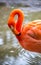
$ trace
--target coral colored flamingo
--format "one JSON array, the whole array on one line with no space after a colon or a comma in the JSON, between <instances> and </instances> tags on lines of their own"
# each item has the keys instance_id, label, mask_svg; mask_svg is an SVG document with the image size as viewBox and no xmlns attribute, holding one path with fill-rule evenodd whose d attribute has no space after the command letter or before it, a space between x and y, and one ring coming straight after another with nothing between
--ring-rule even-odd
<instances>
[{"instance_id":1,"label":"coral colored flamingo","mask_svg":"<svg viewBox=\"0 0 41 65\"><path fill-rule=\"evenodd\" d=\"M17 9L13 10L10 14L10 16L8 20L8 25L13 32L16 36L16 37L20 43L23 48L27 50L41 53L41 20L36 20L29 23L23 27L22 26L23 21L24 17L24 16L23 12L19 9ZM16 23L14 20L14 18L16 14L18 15L18 19Z\"/></svg>"}]
</instances>

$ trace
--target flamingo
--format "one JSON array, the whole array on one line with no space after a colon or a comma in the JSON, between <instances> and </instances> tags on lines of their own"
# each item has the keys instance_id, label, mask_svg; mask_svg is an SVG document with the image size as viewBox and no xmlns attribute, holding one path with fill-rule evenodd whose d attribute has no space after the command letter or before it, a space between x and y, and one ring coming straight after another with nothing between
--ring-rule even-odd
<instances>
[{"instance_id":1,"label":"flamingo","mask_svg":"<svg viewBox=\"0 0 41 65\"><path fill-rule=\"evenodd\" d=\"M25 49L30 51L35 52L41 53L41 20L35 20L31 22L30 22L27 24L23 26L22 25L24 19L24 15L23 11L22 11L19 9L14 9L10 14L9 18L8 19L8 25L11 30L12 30L13 34L15 34L15 35L19 42L21 46ZM18 17L17 21L14 20L15 15L19 16Z\"/></svg>"}]
</instances>

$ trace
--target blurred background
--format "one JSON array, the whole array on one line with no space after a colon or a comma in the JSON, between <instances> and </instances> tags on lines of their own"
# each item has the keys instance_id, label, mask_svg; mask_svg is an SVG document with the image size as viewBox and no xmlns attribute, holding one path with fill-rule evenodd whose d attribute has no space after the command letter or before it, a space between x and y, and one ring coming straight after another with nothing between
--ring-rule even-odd
<instances>
[{"instance_id":1,"label":"blurred background","mask_svg":"<svg viewBox=\"0 0 41 65\"><path fill-rule=\"evenodd\" d=\"M19 43L14 34L13 35L7 24L9 15L12 10L17 8L22 10L24 13L24 18L25 16L24 20L23 25L27 24L29 22L34 20L41 19L41 0L0 0L0 65L41 65L41 54L40 53L32 52L26 50L21 47Z\"/></svg>"}]
</instances>

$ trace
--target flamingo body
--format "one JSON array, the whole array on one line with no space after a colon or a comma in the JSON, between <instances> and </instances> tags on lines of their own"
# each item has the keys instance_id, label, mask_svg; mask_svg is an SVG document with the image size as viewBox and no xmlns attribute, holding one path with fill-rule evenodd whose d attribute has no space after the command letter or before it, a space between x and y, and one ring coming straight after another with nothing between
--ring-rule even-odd
<instances>
[{"instance_id":1,"label":"flamingo body","mask_svg":"<svg viewBox=\"0 0 41 65\"><path fill-rule=\"evenodd\" d=\"M16 37L20 43L23 48L30 51L37 52L41 53L41 20L35 20L31 22L30 22L26 25L23 27L22 28L22 24L24 17L24 15L22 11L18 9L16 9L12 11L8 20L8 25L12 31L16 36ZM16 23L15 24L14 17L17 13L18 17L18 19Z\"/></svg>"}]
</instances>

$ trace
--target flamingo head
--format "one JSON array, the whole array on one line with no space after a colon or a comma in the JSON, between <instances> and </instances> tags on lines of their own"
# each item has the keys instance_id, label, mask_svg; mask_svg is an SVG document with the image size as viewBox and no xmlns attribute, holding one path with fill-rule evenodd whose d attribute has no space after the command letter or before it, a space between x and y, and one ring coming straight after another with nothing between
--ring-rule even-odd
<instances>
[{"instance_id":1,"label":"flamingo head","mask_svg":"<svg viewBox=\"0 0 41 65\"><path fill-rule=\"evenodd\" d=\"M20 35L21 33L22 28L22 24L24 17L24 16L23 12L19 9L14 9L16 10L13 10L10 14L8 21L8 25L9 27L15 35ZM14 20L15 15L19 16L18 17L17 22Z\"/></svg>"}]
</instances>

